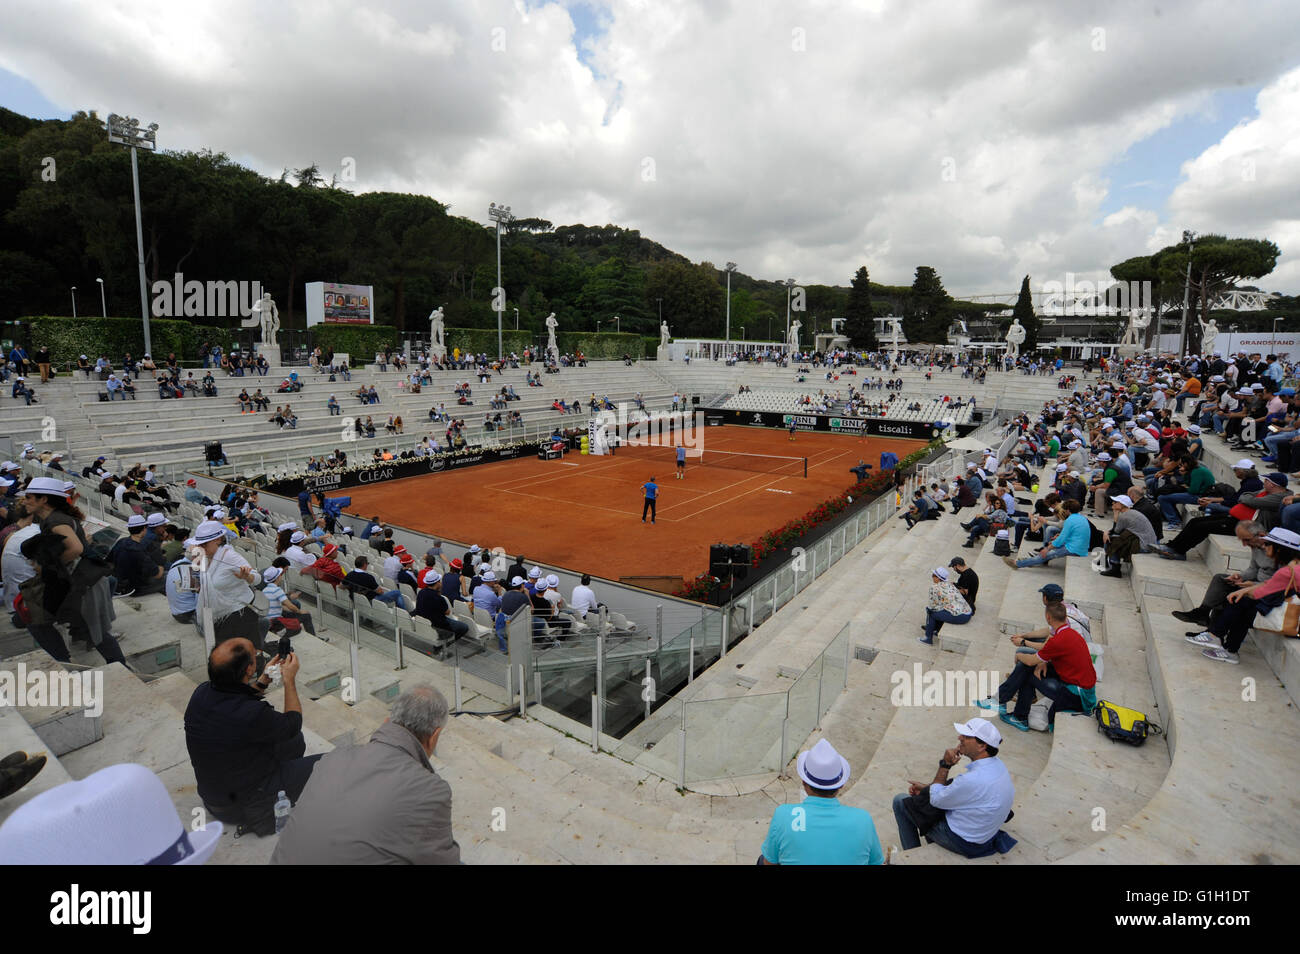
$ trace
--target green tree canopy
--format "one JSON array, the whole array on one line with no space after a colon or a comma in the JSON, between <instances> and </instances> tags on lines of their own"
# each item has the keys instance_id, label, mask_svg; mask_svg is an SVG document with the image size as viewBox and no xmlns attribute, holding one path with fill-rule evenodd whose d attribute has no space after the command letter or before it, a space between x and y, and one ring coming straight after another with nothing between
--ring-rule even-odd
<instances>
[{"instance_id":1,"label":"green tree canopy","mask_svg":"<svg viewBox=\"0 0 1300 954\"><path fill-rule=\"evenodd\" d=\"M844 332L855 349L875 350L878 346L873 317L869 276L866 266L861 266L851 281L850 289L845 308L845 321Z\"/></svg>"}]
</instances>

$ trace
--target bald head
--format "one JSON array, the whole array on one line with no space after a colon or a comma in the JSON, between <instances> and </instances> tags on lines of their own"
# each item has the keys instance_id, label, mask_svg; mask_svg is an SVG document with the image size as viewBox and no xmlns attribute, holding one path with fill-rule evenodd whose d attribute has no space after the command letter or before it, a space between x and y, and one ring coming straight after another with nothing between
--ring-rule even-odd
<instances>
[{"instance_id":1,"label":"bald head","mask_svg":"<svg viewBox=\"0 0 1300 954\"><path fill-rule=\"evenodd\" d=\"M255 673L256 651L251 641L245 638L233 638L218 644L209 655L208 666L208 677L214 684L228 686L243 684Z\"/></svg>"}]
</instances>

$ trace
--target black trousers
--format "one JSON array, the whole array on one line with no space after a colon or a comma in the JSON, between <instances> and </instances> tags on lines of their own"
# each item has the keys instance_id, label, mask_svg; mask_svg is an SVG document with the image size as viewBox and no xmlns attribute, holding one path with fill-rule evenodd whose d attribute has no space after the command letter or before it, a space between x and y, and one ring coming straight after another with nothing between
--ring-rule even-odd
<instances>
[{"instance_id":1,"label":"black trousers","mask_svg":"<svg viewBox=\"0 0 1300 954\"><path fill-rule=\"evenodd\" d=\"M1204 540L1210 535L1228 535L1233 533L1239 520L1231 516L1209 516L1194 518L1187 523L1179 534L1169 543L1169 548L1179 553L1185 554Z\"/></svg>"},{"instance_id":2,"label":"black trousers","mask_svg":"<svg viewBox=\"0 0 1300 954\"><path fill-rule=\"evenodd\" d=\"M656 503L656 499L647 497L644 501L643 508L642 521L645 521L646 514L648 511L652 523L655 523Z\"/></svg>"}]
</instances>

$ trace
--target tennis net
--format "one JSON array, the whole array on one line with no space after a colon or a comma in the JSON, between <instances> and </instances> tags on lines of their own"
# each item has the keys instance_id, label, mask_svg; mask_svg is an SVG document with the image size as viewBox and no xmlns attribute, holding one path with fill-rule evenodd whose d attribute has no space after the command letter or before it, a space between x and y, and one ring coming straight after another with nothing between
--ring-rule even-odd
<instances>
[{"instance_id":1,"label":"tennis net","mask_svg":"<svg viewBox=\"0 0 1300 954\"><path fill-rule=\"evenodd\" d=\"M709 449L687 448L687 466L702 466L794 477L807 477L807 458L722 451ZM676 452L675 446L638 443L620 443L616 449L617 455L652 460L661 464L665 470L675 466Z\"/></svg>"}]
</instances>

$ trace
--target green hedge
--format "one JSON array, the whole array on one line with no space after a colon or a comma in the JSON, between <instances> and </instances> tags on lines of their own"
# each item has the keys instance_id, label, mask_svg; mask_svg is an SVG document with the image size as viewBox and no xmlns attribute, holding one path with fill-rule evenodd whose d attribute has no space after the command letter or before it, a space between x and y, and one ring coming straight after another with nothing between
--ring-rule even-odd
<instances>
[{"instance_id":1,"label":"green hedge","mask_svg":"<svg viewBox=\"0 0 1300 954\"><path fill-rule=\"evenodd\" d=\"M401 335L395 327L384 325L364 325L318 324L309 329L312 346L325 350L349 355L353 365L363 365L371 362L375 353L383 351L386 346L396 351L401 349Z\"/></svg>"},{"instance_id":2,"label":"green hedge","mask_svg":"<svg viewBox=\"0 0 1300 954\"><path fill-rule=\"evenodd\" d=\"M449 353L456 348L473 353L486 353L492 357L496 357L498 345L497 332L495 328L458 328L450 327L445 330L444 340ZM520 353L535 341L531 332L504 329L502 335L504 353Z\"/></svg>"},{"instance_id":3,"label":"green hedge","mask_svg":"<svg viewBox=\"0 0 1300 954\"><path fill-rule=\"evenodd\" d=\"M142 321L138 318L117 318L37 316L21 319L30 325L31 353L43 345L50 348L54 361L60 364L76 361L80 354L86 354L92 361L102 354L108 356L116 365L127 351L138 357L145 353ZM161 359L174 352L181 361L199 361L199 350L203 342L221 341L229 334L227 330L210 326L197 325L184 320L150 319L152 353L155 359Z\"/></svg>"},{"instance_id":4,"label":"green hedge","mask_svg":"<svg viewBox=\"0 0 1300 954\"><path fill-rule=\"evenodd\" d=\"M563 353L575 353L581 350L588 359L611 360L621 359L625 353L639 359L644 355L644 339L639 335L627 333L561 332L557 336L557 343Z\"/></svg>"},{"instance_id":5,"label":"green hedge","mask_svg":"<svg viewBox=\"0 0 1300 954\"><path fill-rule=\"evenodd\" d=\"M630 333L559 332L557 334L557 343L562 353L574 353L581 351L591 360L620 359L625 353L637 358L644 355L644 338ZM495 358L497 352L497 333L495 329L475 328L446 328L445 339L448 350L458 347L472 353L485 353ZM520 353L537 342L532 332L510 330L503 331L502 344L505 353Z\"/></svg>"}]
</instances>

